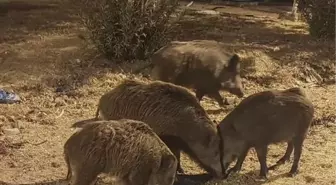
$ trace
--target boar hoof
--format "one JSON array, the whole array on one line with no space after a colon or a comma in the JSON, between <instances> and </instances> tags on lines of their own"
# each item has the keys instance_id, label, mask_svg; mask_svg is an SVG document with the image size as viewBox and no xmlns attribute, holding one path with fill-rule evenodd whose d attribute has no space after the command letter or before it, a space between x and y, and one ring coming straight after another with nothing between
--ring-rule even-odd
<instances>
[{"instance_id":1,"label":"boar hoof","mask_svg":"<svg viewBox=\"0 0 336 185\"><path fill-rule=\"evenodd\" d=\"M230 174L229 172L227 173L225 173L222 178L224 180L228 178Z\"/></svg>"},{"instance_id":2,"label":"boar hoof","mask_svg":"<svg viewBox=\"0 0 336 185\"><path fill-rule=\"evenodd\" d=\"M228 170L228 174L233 173L239 173L241 169L234 167Z\"/></svg>"},{"instance_id":3,"label":"boar hoof","mask_svg":"<svg viewBox=\"0 0 336 185\"><path fill-rule=\"evenodd\" d=\"M294 177L298 174L298 170L296 171L291 172L293 171L290 171L287 176L290 177Z\"/></svg>"}]
</instances>

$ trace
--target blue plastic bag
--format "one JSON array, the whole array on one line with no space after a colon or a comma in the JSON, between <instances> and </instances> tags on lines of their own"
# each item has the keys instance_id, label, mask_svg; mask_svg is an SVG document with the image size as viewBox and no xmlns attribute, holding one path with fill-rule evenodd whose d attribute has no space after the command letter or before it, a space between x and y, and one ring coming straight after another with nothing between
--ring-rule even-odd
<instances>
[{"instance_id":1,"label":"blue plastic bag","mask_svg":"<svg viewBox=\"0 0 336 185\"><path fill-rule=\"evenodd\" d=\"M11 104L21 102L21 99L17 94L8 92L2 89L0 89L0 103L3 104Z\"/></svg>"}]
</instances>

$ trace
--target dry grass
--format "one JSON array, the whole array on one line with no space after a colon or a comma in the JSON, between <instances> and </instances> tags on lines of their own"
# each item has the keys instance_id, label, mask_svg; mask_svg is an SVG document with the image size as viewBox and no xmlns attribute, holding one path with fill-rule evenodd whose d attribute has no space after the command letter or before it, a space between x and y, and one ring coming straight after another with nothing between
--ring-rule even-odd
<instances>
[{"instance_id":1,"label":"dry grass","mask_svg":"<svg viewBox=\"0 0 336 185\"><path fill-rule=\"evenodd\" d=\"M71 10L62 6L56 1L39 1L29 1L30 6L20 3L6 7L0 1L0 87L17 92L24 100L21 104L9 105L0 105L0 181L19 183L52 182L65 177L66 169L62 154L64 143L73 131L68 127L76 120L92 117L99 97L123 79L133 76L128 73L137 65L119 66L113 65L100 56L82 40L77 36L84 31L78 24L78 19L70 14ZM320 42L312 40L307 34L306 24L279 20L274 7L232 7L216 8L217 12L209 11L197 12L202 9L210 9L214 6L195 3L172 37L177 40L210 39L224 42L224 47L239 52L244 60L244 85L248 94L271 88L283 89L294 86L304 87L316 107L316 118L305 144L301 163L300 174L294 178L288 178L283 176L290 168L291 162L270 173L270 180L263 183L254 181L258 174L259 166L256 155L252 150L244 163L242 172L218 183L219 185L230 184L252 185L265 184L283 185L288 184L335 184L335 87L334 83L335 67L334 42ZM202 103L213 119L220 121L232 108L222 112L218 111L219 107L214 101L206 98ZM284 154L285 144L271 145L268 160L269 164L273 163ZM198 174L203 172L184 156L182 164L188 174ZM17 135L5 135L1 130L12 127L20 128L21 133ZM144 80L139 75L134 77ZM223 92L225 96L233 96Z\"/></svg>"}]
</instances>

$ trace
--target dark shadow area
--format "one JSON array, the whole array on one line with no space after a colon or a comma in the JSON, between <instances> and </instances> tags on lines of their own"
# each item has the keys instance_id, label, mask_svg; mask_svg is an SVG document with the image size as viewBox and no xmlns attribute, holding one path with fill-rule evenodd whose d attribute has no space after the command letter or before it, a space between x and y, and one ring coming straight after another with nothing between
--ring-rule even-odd
<instances>
[{"instance_id":1,"label":"dark shadow area","mask_svg":"<svg viewBox=\"0 0 336 185\"><path fill-rule=\"evenodd\" d=\"M28 3L23 1L6 1L4 2L0 2L0 16L4 16L8 13L12 11L26 11L42 9L48 9L55 8L56 4L52 3L48 4L37 4L33 2Z\"/></svg>"},{"instance_id":2,"label":"dark shadow area","mask_svg":"<svg viewBox=\"0 0 336 185\"><path fill-rule=\"evenodd\" d=\"M58 1L51 1L18 1L0 2L0 20L1 24L0 31L0 44L4 43L13 44L24 41L37 36L42 33L59 30L65 31L70 27L67 23L74 22L79 19L72 14L71 13L72 10L65 5Z\"/></svg>"},{"instance_id":3,"label":"dark shadow area","mask_svg":"<svg viewBox=\"0 0 336 185\"><path fill-rule=\"evenodd\" d=\"M177 175L177 181L175 181L174 185L200 185L205 184L205 183L210 181L213 178L208 174L203 174L189 175L179 174L181 175Z\"/></svg>"}]
</instances>

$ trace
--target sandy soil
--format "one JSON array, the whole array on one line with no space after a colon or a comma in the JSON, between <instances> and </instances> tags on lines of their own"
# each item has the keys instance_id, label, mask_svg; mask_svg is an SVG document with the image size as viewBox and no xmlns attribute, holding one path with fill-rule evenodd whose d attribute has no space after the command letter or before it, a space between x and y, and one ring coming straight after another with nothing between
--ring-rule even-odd
<instances>
[{"instance_id":1,"label":"sandy soil","mask_svg":"<svg viewBox=\"0 0 336 185\"><path fill-rule=\"evenodd\" d=\"M128 64L117 66L96 54L95 50L78 36L85 31L81 26L77 17L71 14L72 10L60 5L57 1L45 0L39 2L19 3L7 6L0 1L0 87L18 93L23 99L22 104L0 105L0 181L14 184L55 183L66 176L66 168L62 153L64 143L73 132L69 127L75 121L93 116L99 97L122 80L130 76L129 72L137 66ZM309 37L305 23L277 19L278 12L284 11L284 7L257 7L253 6L237 7L206 5L195 2L172 35L175 40L211 39L223 42L224 47L240 54L244 62L242 76L247 95L267 89L275 88L280 89L296 86L304 88L316 107L316 114L314 123L305 142L299 175L294 178L288 178L284 174L290 170L291 163L282 166L270 174L268 182L259 182L255 180L259 172L259 165L255 152L251 150L243 165L242 173L231 176L228 180L220 182L208 182L208 184L228 185L233 184L249 185L268 184L276 185L295 184L335 184L335 62L335 43L331 41L317 41ZM220 112L217 103L206 97L201 103L213 119L220 121L232 108ZM267 163L272 164L284 154L286 144L270 145ZM200 174L204 172L184 155L182 165L188 174ZM13 134L5 131L17 127L21 133ZM222 96L237 98L223 91ZM203 184L194 180L184 184ZM55 91L62 89L61 94Z\"/></svg>"}]
</instances>

